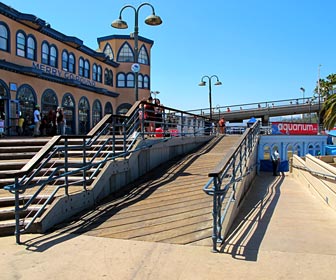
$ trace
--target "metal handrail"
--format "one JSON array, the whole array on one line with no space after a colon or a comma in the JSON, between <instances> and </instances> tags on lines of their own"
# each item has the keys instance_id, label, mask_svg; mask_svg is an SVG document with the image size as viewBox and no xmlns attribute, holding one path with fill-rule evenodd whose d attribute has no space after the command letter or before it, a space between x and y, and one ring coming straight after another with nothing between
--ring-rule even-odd
<instances>
[{"instance_id":1,"label":"metal handrail","mask_svg":"<svg viewBox=\"0 0 336 280\"><path fill-rule=\"evenodd\" d=\"M319 178L332 181L336 181L336 175L329 174L321 172L316 171L307 167L304 167L299 165L291 164L292 169L293 168L296 168L301 170L306 171L312 175Z\"/></svg>"},{"instance_id":2,"label":"metal handrail","mask_svg":"<svg viewBox=\"0 0 336 280\"><path fill-rule=\"evenodd\" d=\"M110 115L106 115L87 135L55 136L20 170L9 175L15 177L15 183L4 187L4 188L15 195L15 213L16 227L15 232L16 238L16 242L20 244L20 235L28 230L45 209L50 201L52 201L60 189L64 189L65 194L69 195L69 186L82 184L83 190L87 190L86 184L88 180L93 180L97 175L101 168L109 161L119 158L125 158L131 154L142 149L147 149L158 143L166 141L167 136L157 140L153 143L142 145L137 148L135 144L140 136L143 140L148 133L139 128L144 128L146 124L146 119L139 120L139 110L143 109L144 102L137 102L128 112L125 116ZM165 107L163 107L167 114L174 114L175 118L174 123L166 121L166 116L164 119L163 131L170 126L176 126L179 130L176 136L182 137L203 135L208 132L206 125L208 120L204 117ZM20 217L22 211L26 210L45 189L50 185L54 186L53 189L38 211L31 217L28 223L20 222L25 219ZM34 190L33 195L22 205L20 205L20 196L29 190ZM80 152L81 162L70 162L69 158L73 152ZM81 174L76 181L70 183L69 176ZM115 148L118 141L122 141L122 150L118 152ZM37 178L42 170L46 170L43 178ZM123 120L118 127L116 118ZM56 166L56 162L61 163L63 164ZM73 141L80 141L80 143L73 143ZM63 183L57 184L61 179ZM120 129L122 135L118 135ZM93 171L89 175L87 171Z\"/></svg>"},{"instance_id":3,"label":"metal handrail","mask_svg":"<svg viewBox=\"0 0 336 280\"><path fill-rule=\"evenodd\" d=\"M240 182L254 170L257 166L256 162L249 165L249 158L255 148L257 148L257 143L259 138L260 128L259 122L257 122L251 127L246 129L246 130L237 144L232 148L229 151L221 162L215 167L213 171L207 175L211 178L203 188L203 191L208 195L213 196L213 209L212 213L213 217L213 231L212 235L213 247L213 252L218 252L217 243L222 243L224 239L222 231L224 222L228 216L228 211L231 203L236 201L236 194L238 183Z\"/></svg>"}]
</instances>

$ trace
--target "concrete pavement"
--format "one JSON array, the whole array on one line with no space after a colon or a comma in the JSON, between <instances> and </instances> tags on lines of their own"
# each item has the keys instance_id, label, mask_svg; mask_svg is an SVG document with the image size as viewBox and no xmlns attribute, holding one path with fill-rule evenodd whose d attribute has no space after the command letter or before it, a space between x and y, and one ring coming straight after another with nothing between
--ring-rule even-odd
<instances>
[{"instance_id":1,"label":"concrete pavement","mask_svg":"<svg viewBox=\"0 0 336 280\"><path fill-rule=\"evenodd\" d=\"M290 176L273 177L265 173L256 178L254 189L241 213L240 218L236 224L236 228L227 239L221 253L211 253L211 248L204 246L186 246L149 242L112 239L56 232L45 235L22 235L23 245L16 245L14 236L0 238L0 279L82 279L181 279L247 279L334 279L336 274L336 212L328 207Z\"/></svg>"}]
</instances>

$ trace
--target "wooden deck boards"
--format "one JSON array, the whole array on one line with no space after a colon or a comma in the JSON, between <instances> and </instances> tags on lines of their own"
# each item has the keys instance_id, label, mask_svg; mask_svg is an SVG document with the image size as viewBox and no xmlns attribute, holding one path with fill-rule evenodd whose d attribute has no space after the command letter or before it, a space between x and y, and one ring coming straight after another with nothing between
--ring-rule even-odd
<instances>
[{"instance_id":1,"label":"wooden deck boards","mask_svg":"<svg viewBox=\"0 0 336 280\"><path fill-rule=\"evenodd\" d=\"M62 225L63 230L70 229L75 232L89 235L109 238L130 239L155 242L163 242L179 244L193 244L210 245L212 230L212 197L206 195L203 191L203 187L209 180L208 174L221 160L232 146L242 136L226 136L213 146L207 146L179 160L175 160L173 164L161 166L131 185L131 190L119 197L110 197L95 209L80 216L76 217L77 221Z\"/></svg>"}]
</instances>

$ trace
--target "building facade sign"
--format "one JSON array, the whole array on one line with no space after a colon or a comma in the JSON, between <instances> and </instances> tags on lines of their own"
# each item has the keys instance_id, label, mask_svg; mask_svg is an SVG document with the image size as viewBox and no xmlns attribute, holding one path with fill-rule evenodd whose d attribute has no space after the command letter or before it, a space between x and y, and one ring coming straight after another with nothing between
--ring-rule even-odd
<instances>
[{"instance_id":1,"label":"building facade sign","mask_svg":"<svg viewBox=\"0 0 336 280\"><path fill-rule=\"evenodd\" d=\"M37 63L33 62L33 68L38 69L48 74L58 77L64 78L66 79L79 81L81 84L88 85L94 87L96 86L96 83L93 81L66 71L60 70L47 65Z\"/></svg>"},{"instance_id":2,"label":"building facade sign","mask_svg":"<svg viewBox=\"0 0 336 280\"><path fill-rule=\"evenodd\" d=\"M318 125L315 123L302 123L282 122L272 122L272 134L296 135L317 135L318 131Z\"/></svg>"}]
</instances>

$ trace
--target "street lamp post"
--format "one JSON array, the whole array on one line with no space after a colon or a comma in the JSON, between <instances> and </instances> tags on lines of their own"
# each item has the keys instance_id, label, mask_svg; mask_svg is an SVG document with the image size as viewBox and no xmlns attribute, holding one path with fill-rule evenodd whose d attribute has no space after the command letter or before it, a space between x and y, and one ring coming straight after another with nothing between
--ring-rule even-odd
<instances>
[{"instance_id":1,"label":"street lamp post","mask_svg":"<svg viewBox=\"0 0 336 280\"><path fill-rule=\"evenodd\" d=\"M302 90L303 95L303 99L302 104L305 104L305 89L302 87L300 87L301 92ZM304 118L304 114L302 114L301 117L302 121Z\"/></svg>"},{"instance_id":2,"label":"street lamp post","mask_svg":"<svg viewBox=\"0 0 336 280\"><path fill-rule=\"evenodd\" d=\"M206 85L206 81L203 80L206 78L208 79L209 93L209 97L210 113L210 118L212 121L212 104L211 87L211 82L212 78L216 78L216 83L215 81L214 85L222 85L222 84L219 80L218 76L216 75L209 76L205 75L201 78L201 83L200 81L199 86L204 86Z\"/></svg>"},{"instance_id":3,"label":"street lamp post","mask_svg":"<svg viewBox=\"0 0 336 280\"><path fill-rule=\"evenodd\" d=\"M305 89L302 87L300 87L301 92L302 90L303 96L303 104L305 101L304 102L305 97Z\"/></svg>"},{"instance_id":4,"label":"street lamp post","mask_svg":"<svg viewBox=\"0 0 336 280\"><path fill-rule=\"evenodd\" d=\"M123 20L122 19L122 13L126 8L130 8L134 10L135 14L135 19L134 34L133 32L134 38L134 63L132 66L132 71L134 72L135 78L135 83L134 87L135 89L135 98L137 102L138 100L138 74L140 70L140 67L138 63L138 32L139 34L138 19L139 11L142 7L146 6L150 6L152 10L152 15L148 16L145 20L146 24L154 26L162 24L162 20L159 16L155 15L155 11L153 6L149 3L146 2L141 4L136 8L134 6L130 5L125 5L120 11L119 17L118 19L113 21L111 25L113 27L119 29L124 29L128 28L127 22Z\"/></svg>"}]
</instances>

